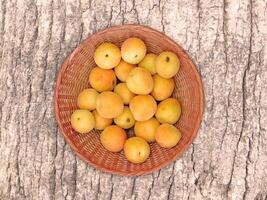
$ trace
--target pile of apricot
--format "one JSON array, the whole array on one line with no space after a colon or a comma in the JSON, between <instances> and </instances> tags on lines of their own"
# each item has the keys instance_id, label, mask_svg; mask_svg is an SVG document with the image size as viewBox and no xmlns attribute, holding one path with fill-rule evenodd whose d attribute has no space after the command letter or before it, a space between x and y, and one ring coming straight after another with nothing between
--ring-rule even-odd
<instances>
[{"instance_id":1,"label":"pile of apricot","mask_svg":"<svg viewBox=\"0 0 267 200\"><path fill-rule=\"evenodd\" d=\"M94 53L94 60L97 66L92 69L89 74L89 81L91 88L84 89L78 96L77 105L79 109L75 110L71 116L71 125L76 132L83 134L88 133L94 128L102 131L100 135L100 141L104 148L112 152L119 152L123 150L126 158L133 163L142 163L150 156L150 147L149 143L156 142L163 148L171 148L175 146L181 138L181 132L173 125L179 120L181 113L181 105L177 99L171 97L175 87L173 78L179 70L180 66L180 62L176 54L170 51L164 51L158 55L151 53L147 53L147 48L144 42L140 39L136 37L131 37L124 41L121 48L112 43L108 42L103 43L97 47ZM134 137L128 137L125 129L134 128Z\"/></svg>"}]
</instances>

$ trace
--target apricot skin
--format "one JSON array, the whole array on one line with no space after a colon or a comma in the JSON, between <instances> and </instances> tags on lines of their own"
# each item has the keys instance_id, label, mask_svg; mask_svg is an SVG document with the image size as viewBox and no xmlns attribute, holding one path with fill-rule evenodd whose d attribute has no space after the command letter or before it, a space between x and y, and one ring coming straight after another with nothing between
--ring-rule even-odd
<instances>
[{"instance_id":1,"label":"apricot skin","mask_svg":"<svg viewBox=\"0 0 267 200\"><path fill-rule=\"evenodd\" d=\"M109 119L114 118L122 114L123 110L123 102L121 97L115 93L114 92L106 91L107 92L102 92L102 93L98 95L96 103L96 109L100 116L104 117L102 118L107 118Z\"/></svg>"},{"instance_id":2,"label":"apricot skin","mask_svg":"<svg viewBox=\"0 0 267 200\"><path fill-rule=\"evenodd\" d=\"M136 94L144 94L142 95L149 94L153 89L153 79L149 71L143 68L137 67L130 72L126 80L127 87L128 87L130 91Z\"/></svg>"},{"instance_id":3,"label":"apricot skin","mask_svg":"<svg viewBox=\"0 0 267 200\"><path fill-rule=\"evenodd\" d=\"M161 147L166 148L171 148L175 146L179 141L181 138L181 133L175 126L168 124L165 123L165 124L160 125L157 129L155 136L156 141Z\"/></svg>"},{"instance_id":4,"label":"apricot skin","mask_svg":"<svg viewBox=\"0 0 267 200\"><path fill-rule=\"evenodd\" d=\"M104 69L97 67L96 67L92 69L89 75L89 80L90 84L93 88L99 92L108 91L113 90L113 89L117 82L115 74L113 70L109 69Z\"/></svg>"},{"instance_id":5,"label":"apricot skin","mask_svg":"<svg viewBox=\"0 0 267 200\"><path fill-rule=\"evenodd\" d=\"M174 98L169 98L162 101L159 103L157 111L155 115L157 119L160 123L167 123L172 124L176 123L179 119L181 114L181 106L178 100Z\"/></svg>"},{"instance_id":6,"label":"apricot skin","mask_svg":"<svg viewBox=\"0 0 267 200\"><path fill-rule=\"evenodd\" d=\"M129 106L132 113L136 121L144 121L149 119L152 118L155 113L157 109L157 104L153 97L149 95L137 95L131 100Z\"/></svg>"},{"instance_id":7,"label":"apricot skin","mask_svg":"<svg viewBox=\"0 0 267 200\"><path fill-rule=\"evenodd\" d=\"M180 65L180 61L177 56L177 55L170 51L164 51L158 56L155 63L156 71L158 74L164 78L170 78L174 76L179 71Z\"/></svg>"},{"instance_id":8,"label":"apricot skin","mask_svg":"<svg viewBox=\"0 0 267 200\"><path fill-rule=\"evenodd\" d=\"M99 93L94 89L93 88L89 88L84 90L78 95L77 104L80 109L83 109L94 110L96 106L96 100Z\"/></svg>"},{"instance_id":9,"label":"apricot skin","mask_svg":"<svg viewBox=\"0 0 267 200\"><path fill-rule=\"evenodd\" d=\"M148 142L154 142L155 140L155 135L156 131L160 124L157 119L155 119L154 117L150 119L145 121L140 122L136 122L134 128L135 135L144 139Z\"/></svg>"},{"instance_id":10,"label":"apricot skin","mask_svg":"<svg viewBox=\"0 0 267 200\"><path fill-rule=\"evenodd\" d=\"M99 115L95 109L93 112L93 113L95 120L95 129L99 130L103 130L103 129L112 124L113 120L111 119L104 118Z\"/></svg>"},{"instance_id":11,"label":"apricot skin","mask_svg":"<svg viewBox=\"0 0 267 200\"><path fill-rule=\"evenodd\" d=\"M142 163L145 161L146 161L150 154L150 147L148 143L142 138L136 137L131 137L125 142L124 147L124 153L127 159L131 162L136 164L141 163Z\"/></svg>"},{"instance_id":12,"label":"apricot skin","mask_svg":"<svg viewBox=\"0 0 267 200\"><path fill-rule=\"evenodd\" d=\"M153 76L154 86L152 91L151 94L157 101L161 101L168 98L172 95L174 88L174 81L171 77L171 79L166 79L156 74L156 75Z\"/></svg>"},{"instance_id":13,"label":"apricot skin","mask_svg":"<svg viewBox=\"0 0 267 200\"><path fill-rule=\"evenodd\" d=\"M127 86L126 83L119 83L119 84L115 86L114 91L117 94L122 97L123 101L124 104L127 105L128 105L130 101L135 95L135 94L130 91Z\"/></svg>"},{"instance_id":14,"label":"apricot skin","mask_svg":"<svg viewBox=\"0 0 267 200\"><path fill-rule=\"evenodd\" d=\"M130 107L124 106L124 109L122 114L115 118L114 119L115 124L116 124L122 128L127 129L131 128L135 124L135 120L129 108Z\"/></svg>"},{"instance_id":15,"label":"apricot skin","mask_svg":"<svg viewBox=\"0 0 267 200\"><path fill-rule=\"evenodd\" d=\"M111 69L118 65L121 59L121 53L119 47L118 47L112 43L106 42L104 43L103 43L97 47L94 53L94 58L95 62L100 68L107 69Z\"/></svg>"},{"instance_id":16,"label":"apricot skin","mask_svg":"<svg viewBox=\"0 0 267 200\"><path fill-rule=\"evenodd\" d=\"M87 133L91 131L94 128L95 124L94 116L92 114L89 110L82 109L78 109L73 112L71 116L71 125L73 129L79 133Z\"/></svg>"},{"instance_id":17,"label":"apricot skin","mask_svg":"<svg viewBox=\"0 0 267 200\"><path fill-rule=\"evenodd\" d=\"M155 62L157 57L157 55L152 53L148 53L150 54L147 54L144 58L138 65L138 67L141 67L147 69L152 75L156 74Z\"/></svg>"},{"instance_id":18,"label":"apricot skin","mask_svg":"<svg viewBox=\"0 0 267 200\"><path fill-rule=\"evenodd\" d=\"M130 38L128 38L128 39L124 41L121 47L121 55L124 61L125 61L131 64L137 64L145 57L147 49L145 44L141 39L134 37Z\"/></svg>"},{"instance_id":19,"label":"apricot skin","mask_svg":"<svg viewBox=\"0 0 267 200\"><path fill-rule=\"evenodd\" d=\"M100 140L102 145L108 150L112 152L118 152L122 150L125 142L127 138L127 136L124 130L120 127L115 125L112 125L105 128L100 135Z\"/></svg>"},{"instance_id":20,"label":"apricot skin","mask_svg":"<svg viewBox=\"0 0 267 200\"><path fill-rule=\"evenodd\" d=\"M133 69L137 66L132 64L131 64L124 62L126 61L121 60L121 61L114 69L115 73L117 77L120 81L125 82L127 77L131 71Z\"/></svg>"}]
</instances>

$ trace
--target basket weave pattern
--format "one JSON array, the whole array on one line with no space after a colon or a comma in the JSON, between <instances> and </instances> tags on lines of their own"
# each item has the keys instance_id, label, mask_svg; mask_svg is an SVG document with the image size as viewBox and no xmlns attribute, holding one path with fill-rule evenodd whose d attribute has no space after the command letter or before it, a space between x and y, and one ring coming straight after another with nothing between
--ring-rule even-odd
<instances>
[{"instance_id":1,"label":"basket weave pattern","mask_svg":"<svg viewBox=\"0 0 267 200\"><path fill-rule=\"evenodd\" d=\"M61 67L57 80L55 91L55 107L56 117L59 127L67 142L78 155L84 160L93 166L104 171L122 175L139 175L146 174L159 169L165 166L176 159L192 142L200 125L203 109L203 92L201 80L195 66L183 49L169 38L163 34L150 28L137 25L125 25L110 28L99 32L91 36L79 45L65 60ZM118 153L113 153L106 150L101 144L99 138L100 131L94 130L87 134L78 134L71 128L70 117L72 113L77 107L76 101L79 93L84 89L90 87L88 78L90 72L96 65L93 58L94 52L97 46L104 42L108 41L120 46L124 40L133 36L138 37L144 41L148 48L148 52L152 52L158 54L165 50L169 50L175 52L178 56L181 62L180 70L174 78L175 82L175 87L173 97L180 101L182 108L182 112L180 120L175 124L182 133L182 137L178 145L170 149L165 149L154 143L150 144L151 148L151 154L148 160L141 164L133 164L127 161L122 152ZM131 129L128 134L133 134Z\"/></svg>"}]
</instances>

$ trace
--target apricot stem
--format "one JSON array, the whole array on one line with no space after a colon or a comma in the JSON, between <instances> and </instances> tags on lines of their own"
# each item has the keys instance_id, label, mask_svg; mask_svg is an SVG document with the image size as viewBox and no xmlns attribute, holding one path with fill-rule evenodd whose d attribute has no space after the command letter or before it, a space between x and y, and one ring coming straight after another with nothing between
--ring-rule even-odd
<instances>
[{"instance_id":1,"label":"apricot stem","mask_svg":"<svg viewBox=\"0 0 267 200\"><path fill-rule=\"evenodd\" d=\"M167 62L171 61L169 60L171 59L167 56L165 60Z\"/></svg>"}]
</instances>

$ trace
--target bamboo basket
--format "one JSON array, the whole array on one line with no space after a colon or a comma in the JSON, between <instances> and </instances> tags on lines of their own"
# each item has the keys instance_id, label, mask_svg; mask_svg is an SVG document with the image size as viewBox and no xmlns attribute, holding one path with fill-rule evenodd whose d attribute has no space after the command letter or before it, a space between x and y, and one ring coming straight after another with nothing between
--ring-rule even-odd
<instances>
[{"instance_id":1,"label":"bamboo basket","mask_svg":"<svg viewBox=\"0 0 267 200\"><path fill-rule=\"evenodd\" d=\"M123 25L109 28L93 34L84 41L67 57L62 65L57 78L54 98L55 114L58 125L66 141L80 158L96 168L106 172L126 176L147 174L160 169L172 162L184 152L192 142L196 135L201 122L204 98L203 95L203 89L200 77L193 62L183 49L166 35L148 27L137 25ZM76 101L79 93L84 89L90 87L88 79L89 73L92 68L96 66L93 58L93 54L97 46L104 42L112 42L120 47L123 41L132 36L138 37L146 43L149 52L158 54L165 50L169 50L175 52L179 57L181 64L180 70L174 78L175 82L175 87L173 97L179 99L182 107L182 113L180 119L175 125L182 133L182 137L179 143L174 147L170 149L165 149L154 143L150 144L151 148L151 153L149 159L145 162L141 164L133 164L127 161L122 152L118 153L113 153L108 151L101 145L99 137L101 132L94 130L87 134L78 134L71 128L70 117L72 113L77 107ZM131 129L129 135L133 134Z\"/></svg>"}]
</instances>

